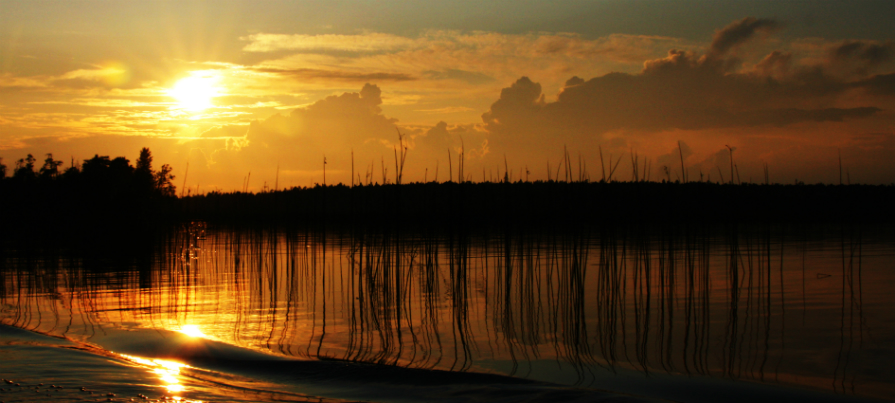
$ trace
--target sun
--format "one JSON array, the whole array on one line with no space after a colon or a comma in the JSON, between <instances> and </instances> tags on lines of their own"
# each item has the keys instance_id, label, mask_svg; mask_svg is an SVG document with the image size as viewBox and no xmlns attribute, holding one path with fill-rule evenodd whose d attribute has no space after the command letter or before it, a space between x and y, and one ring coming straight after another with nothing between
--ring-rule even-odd
<instances>
[{"instance_id":1,"label":"sun","mask_svg":"<svg viewBox=\"0 0 895 403\"><path fill-rule=\"evenodd\" d=\"M216 85L218 77L206 75L195 75L195 74L178 81L171 89L167 91L167 95L176 99L178 108L191 111L201 111L213 107L211 99L219 95L219 90Z\"/></svg>"}]
</instances>

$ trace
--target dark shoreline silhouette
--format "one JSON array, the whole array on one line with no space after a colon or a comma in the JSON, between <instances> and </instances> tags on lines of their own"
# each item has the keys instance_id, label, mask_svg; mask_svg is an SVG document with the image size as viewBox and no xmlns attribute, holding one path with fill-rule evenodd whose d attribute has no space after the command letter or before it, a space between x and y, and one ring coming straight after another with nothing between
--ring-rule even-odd
<instances>
[{"instance_id":1,"label":"dark shoreline silhouette","mask_svg":"<svg viewBox=\"0 0 895 403\"><path fill-rule=\"evenodd\" d=\"M566 229L637 225L651 228L688 225L724 225L760 222L781 225L835 223L892 223L895 219L895 185L722 184L707 182L540 181L532 182L465 182L346 185L326 185L256 193L238 192L177 196L169 164L154 172L151 153L145 147L133 167L127 158L98 156L60 171L62 163L49 154L38 171L33 156L19 160L12 176L0 175L0 223L8 230L0 232L0 241L27 244L64 241L92 242L97 239L134 241L177 223L200 221L241 225L307 226L316 229L374 228L426 232L495 228L507 230Z\"/></svg>"},{"instance_id":2,"label":"dark shoreline silhouette","mask_svg":"<svg viewBox=\"0 0 895 403\"><path fill-rule=\"evenodd\" d=\"M421 183L355 186L335 185L261 193L212 193L178 199L179 214L186 219L251 223L264 222L347 226L369 224L416 228L430 226L538 226L563 227L640 224L724 223L741 222L800 223L850 221L875 222L890 222L894 220L895 186L847 185L781 185L645 182L550 182L481 183Z\"/></svg>"}]
</instances>

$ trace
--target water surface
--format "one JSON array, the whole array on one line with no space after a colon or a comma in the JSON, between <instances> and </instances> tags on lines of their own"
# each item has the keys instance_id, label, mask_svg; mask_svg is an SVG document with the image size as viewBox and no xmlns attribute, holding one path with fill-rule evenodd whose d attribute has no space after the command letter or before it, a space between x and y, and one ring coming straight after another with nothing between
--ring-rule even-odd
<instances>
[{"instance_id":1,"label":"water surface","mask_svg":"<svg viewBox=\"0 0 895 403\"><path fill-rule=\"evenodd\" d=\"M21 335L6 340L0 354L13 353L36 368L0 367L4 377L67 378L44 373L54 366L78 367L97 355L138 373L119 383L129 395L173 396L202 401L247 401L336 399L393 401L594 400L613 397L683 401L749 401L770 397L845 401L895 397L895 324L892 290L895 283L895 238L882 229L843 225L806 228L762 225L648 229L634 227L523 232L504 230L438 233L402 233L388 230L316 231L304 229L232 228L193 222L163 235L158 242L134 253L53 249L3 251L0 323L59 341L24 342ZM27 344L66 353L55 358L14 350ZM113 385L115 376L92 377L94 387ZM165 378L164 362L187 364ZM70 374L70 384L87 381Z\"/></svg>"}]
</instances>

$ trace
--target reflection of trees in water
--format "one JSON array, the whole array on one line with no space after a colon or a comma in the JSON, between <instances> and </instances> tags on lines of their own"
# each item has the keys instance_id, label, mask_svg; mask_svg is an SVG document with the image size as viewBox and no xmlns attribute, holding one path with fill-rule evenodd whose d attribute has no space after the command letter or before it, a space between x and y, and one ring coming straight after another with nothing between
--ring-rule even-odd
<instances>
[{"instance_id":1,"label":"reflection of trees in water","mask_svg":"<svg viewBox=\"0 0 895 403\"><path fill-rule=\"evenodd\" d=\"M479 233L401 234L384 230L321 233L305 229L258 228L234 230L207 230L201 223L171 233L147 255L120 260L39 250L6 251L1 261L0 301L5 305L2 322L41 332L87 338L103 335L105 327L132 322L163 329L194 322L222 340L291 356L329 358L422 368L501 371L525 377L544 360L554 360L586 386L600 370L683 373L777 382L786 361L786 308L805 310L804 266L807 243L804 232L785 238L782 229L757 226L728 227L722 230L686 226L655 231L636 226L603 228L596 231L531 232L507 230ZM839 344L835 368L815 368L814 376L831 377L833 390L855 392L854 350L862 348L864 324L861 281L861 232L843 227L841 234L842 275ZM802 265L801 302L796 299L800 289L784 279L785 253L797 255ZM508 367L491 368L494 363L508 363Z\"/></svg>"}]
</instances>

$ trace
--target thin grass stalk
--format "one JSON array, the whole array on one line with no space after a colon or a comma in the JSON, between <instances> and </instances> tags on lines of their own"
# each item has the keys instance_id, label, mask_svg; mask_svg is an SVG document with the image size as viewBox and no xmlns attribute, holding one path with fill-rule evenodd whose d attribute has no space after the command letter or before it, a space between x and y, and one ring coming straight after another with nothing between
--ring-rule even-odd
<instances>
[{"instance_id":1,"label":"thin grass stalk","mask_svg":"<svg viewBox=\"0 0 895 403\"><path fill-rule=\"evenodd\" d=\"M398 159L397 150L393 145L393 153L394 153L396 172L395 170L396 178L396 184L400 185L400 175L399 164Z\"/></svg>"},{"instance_id":2,"label":"thin grass stalk","mask_svg":"<svg viewBox=\"0 0 895 403\"><path fill-rule=\"evenodd\" d=\"M504 179L504 183L509 182L509 178L508 165L506 155L505 153L504 156L505 172Z\"/></svg>"},{"instance_id":3,"label":"thin grass stalk","mask_svg":"<svg viewBox=\"0 0 895 403\"><path fill-rule=\"evenodd\" d=\"M726 149L727 147L729 151L730 161L730 183L733 184L734 182L734 164L732 154L732 149L729 145L725 145Z\"/></svg>"},{"instance_id":4,"label":"thin grass stalk","mask_svg":"<svg viewBox=\"0 0 895 403\"><path fill-rule=\"evenodd\" d=\"M451 162L450 149L448 148L447 152L448 156L449 168L449 181L447 182L451 182L452 180L452 171Z\"/></svg>"},{"instance_id":5,"label":"thin grass stalk","mask_svg":"<svg viewBox=\"0 0 895 403\"><path fill-rule=\"evenodd\" d=\"M842 185L843 183L843 177L842 173L843 171L842 164L841 151L842 150L837 148L838 155L839 169L839 184Z\"/></svg>"},{"instance_id":6,"label":"thin grass stalk","mask_svg":"<svg viewBox=\"0 0 895 403\"><path fill-rule=\"evenodd\" d=\"M617 168L622 159L621 157L620 157L610 171L610 181L613 174Z\"/></svg>"},{"instance_id":7,"label":"thin grass stalk","mask_svg":"<svg viewBox=\"0 0 895 403\"><path fill-rule=\"evenodd\" d=\"M678 146L682 172L682 180L685 184L687 182L687 178L686 171L684 165L684 159L682 155L681 141L678 141Z\"/></svg>"},{"instance_id":8,"label":"thin grass stalk","mask_svg":"<svg viewBox=\"0 0 895 403\"><path fill-rule=\"evenodd\" d=\"M602 179L605 183L606 179L606 175L604 163L602 150L601 146L598 146L600 155L601 169L602 175Z\"/></svg>"},{"instance_id":9,"label":"thin grass stalk","mask_svg":"<svg viewBox=\"0 0 895 403\"><path fill-rule=\"evenodd\" d=\"M183 192L186 187L186 183L188 174L189 163L187 160L186 167L184 177L184 183L181 190L181 194L180 197L183 197Z\"/></svg>"}]
</instances>

